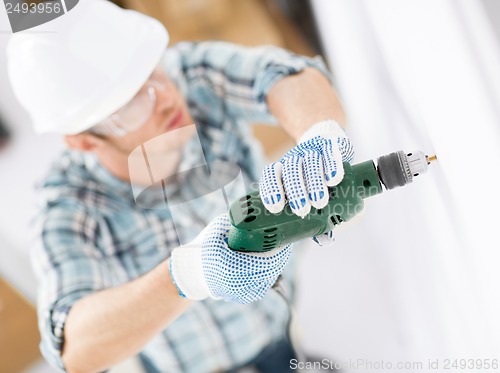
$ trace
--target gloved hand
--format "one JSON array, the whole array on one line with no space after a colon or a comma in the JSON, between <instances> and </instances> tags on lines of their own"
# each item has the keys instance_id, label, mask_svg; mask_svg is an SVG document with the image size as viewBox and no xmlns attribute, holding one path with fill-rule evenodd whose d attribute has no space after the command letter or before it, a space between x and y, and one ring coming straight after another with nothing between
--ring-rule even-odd
<instances>
[{"instance_id":1,"label":"gloved hand","mask_svg":"<svg viewBox=\"0 0 500 373\"><path fill-rule=\"evenodd\" d=\"M290 245L263 253L244 253L231 250L227 244L227 236L230 226L230 222L227 214L222 214L213 220L190 244L179 247L173 250L170 260L170 270L171 276L181 295L191 300L201 300L208 297L245 304L262 299L284 269L290 256Z\"/></svg>"},{"instance_id":2,"label":"gloved hand","mask_svg":"<svg viewBox=\"0 0 500 373\"><path fill-rule=\"evenodd\" d=\"M263 170L260 182L260 193L264 206L272 213L279 213L288 201L293 212L303 218L310 212L311 206L320 209L327 205L329 196L327 187L338 185L344 176L343 162L350 162L354 154L353 147L347 135L337 122L329 119L316 124L306 131L300 139L298 145L289 151L278 161L269 165Z\"/></svg>"}]
</instances>

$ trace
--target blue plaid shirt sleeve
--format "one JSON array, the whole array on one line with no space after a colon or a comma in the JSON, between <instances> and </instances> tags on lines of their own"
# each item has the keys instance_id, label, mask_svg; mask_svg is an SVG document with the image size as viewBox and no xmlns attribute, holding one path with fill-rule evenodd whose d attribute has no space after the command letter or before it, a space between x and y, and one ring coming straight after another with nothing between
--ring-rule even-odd
<instances>
[{"instance_id":1,"label":"blue plaid shirt sleeve","mask_svg":"<svg viewBox=\"0 0 500 373\"><path fill-rule=\"evenodd\" d=\"M101 269L102 264L101 255L95 244L98 231L96 221L87 213L83 207L79 207L75 204L61 204L60 206L52 207L38 224L41 231L37 236L37 241L33 248L32 255L33 266L39 282L38 297L38 313L41 342L40 348L45 358L54 366L65 369L61 357L64 340L63 336L65 322L69 312L74 303L86 295L106 287L105 272Z\"/></svg>"},{"instance_id":2,"label":"blue plaid shirt sleeve","mask_svg":"<svg viewBox=\"0 0 500 373\"><path fill-rule=\"evenodd\" d=\"M318 69L333 83L332 77L320 56L313 58L300 56L281 48L272 46L246 47L226 42L212 41L205 42L182 42L168 49L165 57L170 60L169 66L179 66L178 73L173 72L174 79L178 81L184 94L189 97L193 96L198 100L210 94L201 92L208 86L223 100L227 115L250 122L255 122L275 124L276 120L270 113L266 100L267 95L274 84L284 77L300 72L307 67L312 67ZM176 64L171 64L172 60L176 60Z\"/></svg>"}]
</instances>

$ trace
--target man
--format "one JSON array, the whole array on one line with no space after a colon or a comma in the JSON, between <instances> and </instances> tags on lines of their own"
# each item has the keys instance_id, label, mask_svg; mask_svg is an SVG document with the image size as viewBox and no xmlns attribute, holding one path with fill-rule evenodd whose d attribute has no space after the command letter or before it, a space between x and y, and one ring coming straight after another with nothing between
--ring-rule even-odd
<instances>
[{"instance_id":1,"label":"man","mask_svg":"<svg viewBox=\"0 0 500 373\"><path fill-rule=\"evenodd\" d=\"M37 132L61 133L70 149L54 164L39 189L41 204L38 218L39 240L32 257L40 283L38 308L42 352L49 362L70 372L100 372L139 352L146 369L152 372L203 372L228 371L252 364L262 371L288 371L293 352L283 339L288 313L282 299L269 291L291 257L289 245L264 254L242 254L227 248L228 215L208 219L209 212L226 201L203 198L196 209L182 208L176 224L169 206L161 205L165 188L172 188L185 201L199 196L206 180L191 174L166 186L146 188L141 195L150 201L147 209L138 205L132 189L148 180L130 180L139 173L132 155L155 142L152 152L162 161L164 176L200 165L190 148L199 138L206 163L223 174L236 164L247 180L258 180L262 156L249 131L250 122L279 123L299 144L280 160L264 169L260 183L261 197L270 212L279 212L287 202L298 216L306 216L312 206L321 208L328 202L327 186L338 184L343 175L342 162L352 159L352 146L338 123L344 123L344 115L323 63L272 47L244 48L225 43L182 43L165 50L169 37L159 22L135 12L123 10L104 0L87 0L65 15L49 23L54 32L15 35L8 46L9 74L15 93L31 115ZM282 275L293 288L293 276L288 270ZM178 238L181 231L190 241Z\"/></svg>"}]
</instances>

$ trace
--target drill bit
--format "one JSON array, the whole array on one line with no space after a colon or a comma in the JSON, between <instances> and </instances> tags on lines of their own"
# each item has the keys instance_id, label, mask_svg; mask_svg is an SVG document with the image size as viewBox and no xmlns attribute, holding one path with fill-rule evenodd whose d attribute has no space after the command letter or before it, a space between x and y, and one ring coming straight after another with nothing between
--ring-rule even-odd
<instances>
[{"instance_id":1,"label":"drill bit","mask_svg":"<svg viewBox=\"0 0 500 373\"><path fill-rule=\"evenodd\" d=\"M430 164L432 162L437 160L437 156L434 154L429 156L426 155L427 163Z\"/></svg>"}]
</instances>

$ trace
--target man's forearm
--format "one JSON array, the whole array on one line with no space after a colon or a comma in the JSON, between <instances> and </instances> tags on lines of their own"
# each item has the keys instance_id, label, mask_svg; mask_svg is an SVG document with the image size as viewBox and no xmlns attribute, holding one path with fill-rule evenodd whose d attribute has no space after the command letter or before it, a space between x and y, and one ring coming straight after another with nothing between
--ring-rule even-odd
<instances>
[{"instance_id":1,"label":"man's forearm","mask_svg":"<svg viewBox=\"0 0 500 373\"><path fill-rule=\"evenodd\" d=\"M345 116L344 111L336 93L329 81L321 72L314 68L306 68L300 73L286 77L275 84L271 89L267 97L267 101L271 112L289 135L297 141L304 132L317 122L328 119L335 119L340 125L344 126L345 122Z\"/></svg>"},{"instance_id":2,"label":"man's forearm","mask_svg":"<svg viewBox=\"0 0 500 373\"><path fill-rule=\"evenodd\" d=\"M169 260L163 262L149 273L127 284L114 288L104 290L88 296L77 302L72 308L66 321L64 334L65 340L62 358L67 370L71 373L90 373L102 371L140 351L144 345L189 307L192 302L181 297L171 279L168 268Z\"/></svg>"}]
</instances>

